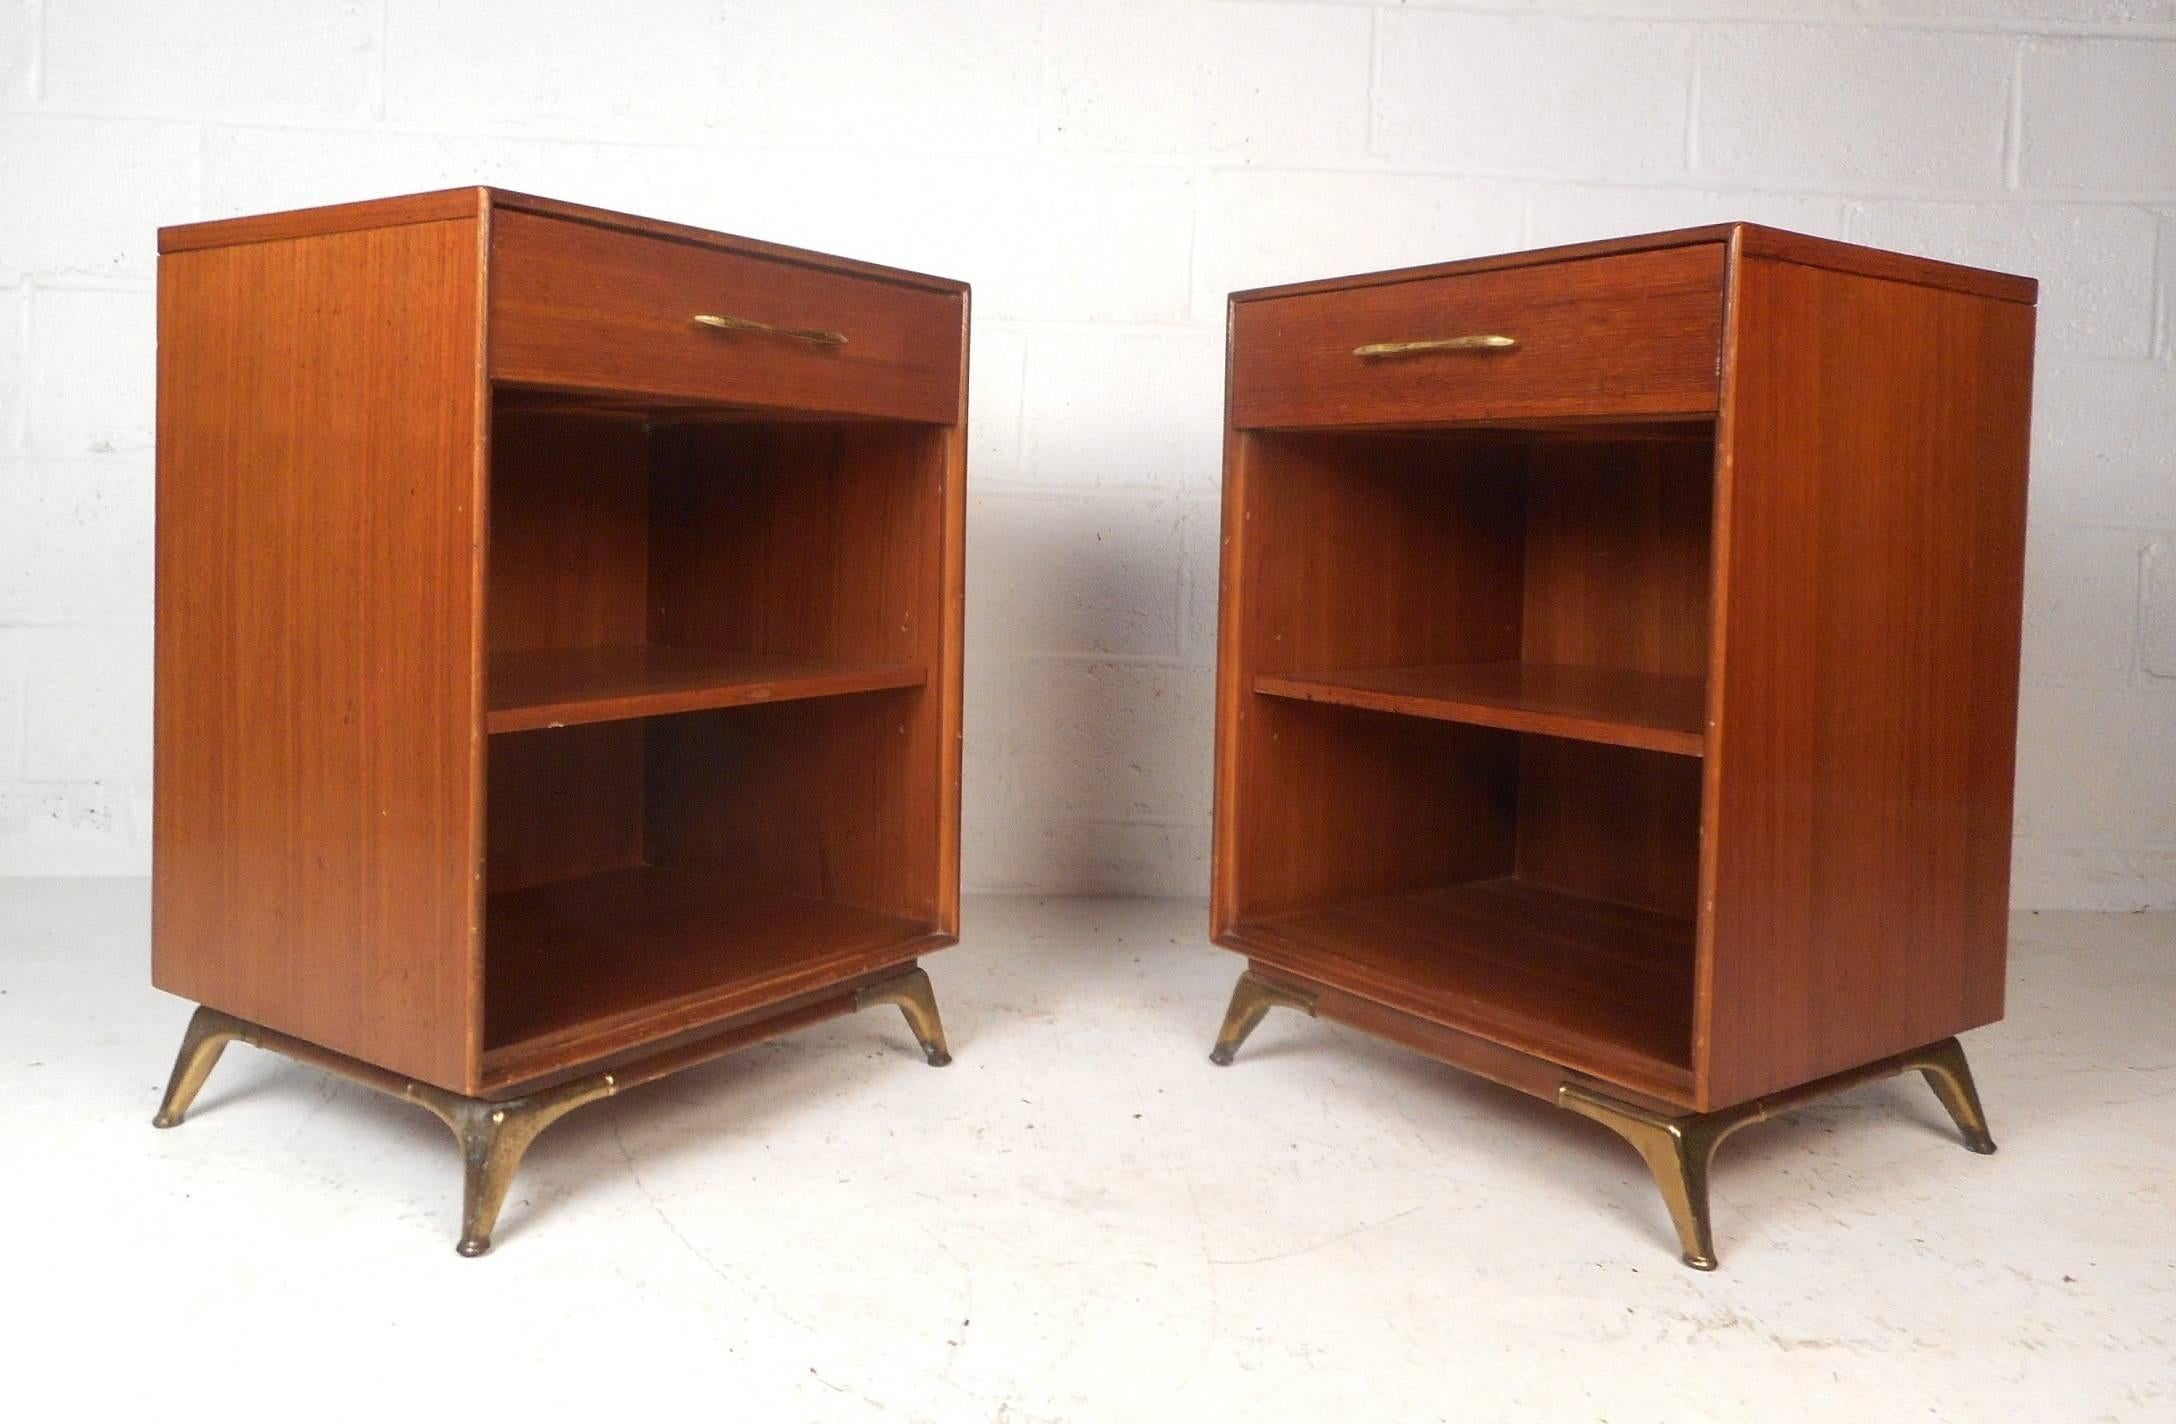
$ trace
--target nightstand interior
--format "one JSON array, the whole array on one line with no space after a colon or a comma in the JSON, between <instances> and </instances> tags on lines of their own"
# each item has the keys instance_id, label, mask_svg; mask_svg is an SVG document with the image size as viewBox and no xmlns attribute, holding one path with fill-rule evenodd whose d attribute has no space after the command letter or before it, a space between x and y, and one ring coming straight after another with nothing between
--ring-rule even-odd
<instances>
[{"instance_id":1,"label":"nightstand interior","mask_svg":"<svg viewBox=\"0 0 2176 1424\"><path fill-rule=\"evenodd\" d=\"M1342 433L1241 432L1236 598L1240 706L1232 749L1238 815L1226 875L1234 910L1225 939L1268 964L1665 1097L1690 1089L1696 900L1706 712L1714 426L1704 420L1534 428Z\"/></svg>"},{"instance_id":2,"label":"nightstand interior","mask_svg":"<svg viewBox=\"0 0 2176 1424\"><path fill-rule=\"evenodd\" d=\"M733 1011L906 958L939 927L939 775L945 428L899 421L846 420L510 390L495 396L490 485L487 880L484 1029L486 1077L505 1080Z\"/></svg>"}]
</instances>

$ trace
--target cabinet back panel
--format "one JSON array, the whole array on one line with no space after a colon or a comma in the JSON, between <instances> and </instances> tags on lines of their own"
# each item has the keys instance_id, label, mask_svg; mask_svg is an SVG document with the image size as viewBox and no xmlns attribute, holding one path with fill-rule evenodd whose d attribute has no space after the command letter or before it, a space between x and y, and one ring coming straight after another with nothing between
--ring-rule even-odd
<instances>
[{"instance_id":1,"label":"cabinet back panel","mask_svg":"<svg viewBox=\"0 0 2176 1424\"><path fill-rule=\"evenodd\" d=\"M1517 657L1519 644L1522 494L1518 451L1472 439L1244 434L1236 437L1244 467L1244 640L1240 650L1248 678L1263 673L1496 660Z\"/></svg>"},{"instance_id":2,"label":"cabinet back panel","mask_svg":"<svg viewBox=\"0 0 2176 1424\"><path fill-rule=\"evenodd\" d=\"M1236 827L1232 853L1240 858L1242 891L1233 919L1244 920L1314 908L1359 897L1509 874L1513 868L1517 783L1516 741L1512 733L1468 725L1253 696L1237 730L1249 743L1247 821Z\"/></svg>"},{"instance_id":3,"label":"cabinet back panel","mask_svg":"<svg viewBox=\"0 0 2176 1424\"><path fill-rule=\"evenodd\" d=\"M663 427L657 431L652 511L651 637L656 642L794 655L933 665L940 643L944 431L909 425L808 423Z\"/></svg>"},{"instance_id":4,"label":"cabinet back panel","mask_svg":"<svg viewBox=\"0 0 2176 1424\"><path fill-rule=\"evenodd\" d=\"M923 921L939 919L939 843L926 829L934 812L933 770L923 726L937 697L927 688L758 706L653 719L648 724L646 815L648 858L652 864L701 871L745 888L808 896Z\"/></svg>"},{"instance_id":5,"label":"cabinet back panel","mask_svg":"<svg viewBox=\"0 0 2176 1424\"><path fill-rule=\"evenodd\" d=\"M497 651L641 643L645 636L648 556L648 439L639 420L514 409L502 401L494 418L489 595L490 646Z\"/></svg>"},{"instance_id":6,"label":"cabinet back panel","mask_svg":"<svg viewBox=\"0 0 2176 1424\"><path fill-rule=\"evenodd\" d=\"M629 720L498 735L490 737L486 874L488 893L499 893L643 863L644 723Z\"/></svg>"},{"instance_id":7,"label":"cabinet back panel","mask_svg":"<svg viewBox=\"0 0 2176 1424\"><path fill-rule=\"evenodd\" d=\"M473 1089L481 1017L477 952L482 618L472 556L482 541L478 224L468 218L175 252L160 259L153 938L153 980L163 989L448 1089Z\"/></svg>"},{"instance_id":8,"label":"cabinet back panel","mask_svg":"<svg viewBox=\"0 0 2176 1424\"><path fill-rule=\"evenodd\" d=\"M1711 441L1578 442L1538 441L1528 453L1523 655L1528 662L1608 667L1675 676L1705 677L1707 665L1714 450Z\"/></svg>"},{"instance_id":9,"label":"cabinet back panel","mask_svg":"<svg viewBox=\"0 0 2176 1424\"><path fill-rule=\"evenodd\" d=\"M1520 878L1575 895L1639 907L1691 920L1697 909L1702 768L1698 759L1551 737L1521 737L1517 859Z\"/></svg>"}]
</instances>

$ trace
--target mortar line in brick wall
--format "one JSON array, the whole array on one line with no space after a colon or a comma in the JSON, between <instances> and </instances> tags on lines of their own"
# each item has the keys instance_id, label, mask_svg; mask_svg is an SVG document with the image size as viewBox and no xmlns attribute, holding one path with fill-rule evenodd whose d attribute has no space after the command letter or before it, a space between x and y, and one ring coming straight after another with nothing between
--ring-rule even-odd
<instances>
[{"instance_id":1,"label":"mortar line in brick wall","mask_svg":"<svg viewBox=\"0 0 2176 1424\"><path fill-rule=\"evenodd\" d=\"M2052 17L2007 18L1991 15L1966 16L1855 14L1778 14L1774 10L1752 11L1687 2L1669 13L1658 13L1649 3L1633 3L1620 8L1603 8L1587 2L1574 9L1542 0L1538 10L1529 0L1490 4L1490 0L1439 0L1411 8L1410 13L1427 13L1430 9L1513 16L1546 16L1557 19L1662 24L1726 24L1746 28L1820 28L2004 35L2044 35L2056 38L2152 39L2176 37L2176 22L2159 20L2067 19Z\"/></svg>"},{"instance_id":2,"label":"mortar line in brick wall","mask_svg":"<svg viewBox=\"0 0 2176 1424\"><path fill-rule=\"evenodd\" d=\"M1010 808L1003 808L998 815L979 819L979 824L1021 823L1106 828L1139 827L1176 830L1195 830L1211 826L1210 818L1191 819L1159 817L1118 818L1072 815L1028 816Z\"/></svg>"},{"instance_id":3,"label":"mortar line in brick wall","mask_svg":"<svg viewBox=\"0 0 2176 1424\"><path fill-rule=\"evenodd\" d=\"M208 125L198 124L195 129L191 152L192 169L188 196L192 211L202 211L208 187L210 164L210 130Z\"/></svg>"},{"instance_id":4,"label":"mortar line in brick wall","mask_svg":"<svg viewBox=\"0 0 2176 1424\"><path fill-rule=\"evenodd\" d=\"M1009 655L1016 663L1056 666L1084 666L1101 665L1148 668L1167 671L1196 672L1205 671L1205 665L1187 661L1174 655L1127 653L1068 652L1059 650L1029 651L1015 651Z\"/></svg>"},{"instance_id":5,"label":"mortar line in brick wall","mask_svg":"<svg viewBox=\"0 0 2176 1424\"><path fill-rule=\"evenodd\" d=\"M25 775L8 778L13 786L52 791L56 790L78 792L86 790L113 791L126 795L136 790L147 780L135 773L119 776L88 777L78 776L39 776ZM27 745L25 761L27 766Z\"/></svg>"},{"instance_id":6,"label":"mortar line in brick wall","mask_svg":"<svg viewBox=\"0 0 2176 1424\"><path fill-rule=\"evenodd\" d=\"M2031 39L2019 39L2012 47L2003 142L2003 166L2006 187L2014 192L2021 188L2021 161L2023 114L2023 73L2025 52Z\"/></svg>"},{"instance_id":7,"label":"mortar line in brick wall","mask_svg":"<svg viewBox=\"0 0 2176 1424\"><path fill-rule=\"evenodd\" d=\"M2158 189L2108 190L2085 190L2043 186L2012 195L2011 201L2028 206L2105 206L2166 208L2176 204L2176 186Z\"/></svg>"},{"instance_id":8,"label":"mortar line in brick wall","mask_svg":"<svg viewBox=\"0 0 2176 1424\"><path fill-rule=\"evenodd\" d=\"M1189 174L1188 222L1184 290L1189 294L1194 293L1200 260L1203 213L1207 200L1207 170L1197 169ZM1191 295L1187 304L1191 308Z\"/></svg>"},{"instance_id":9,"label":"mortar line in brick wall","mask_svg":"<svg viewBox=\"0 0 2176 1424\"><path fill-rule=\"evenodd\" d=\"M2085 352L2070 353L2050 352L2038 359L2041 368L2070 367L2157 370L2166 369L2166 363L2151 355L2141 356L2102 355Z\"/></svg>"},{"instance_id":10,"label":"mortar line in brick wall","mask_svg":"<svg viewBox=\"0 0 2176 1424\"><path fill-rule=\"evenodd\" d=\"M1378 115L1376 103L1381 57L1381 10L1372 6L1369 11L1368 62L1364 96L1366 120L1363 142L1365 152L1372 155L1377 151Z\"/></svg>"},{"instance_id":11,"label":"mortar line in brick wall","mask_svg":"<svg viewBox=\"0 0 2176 1424\"><path fill-rule=\"evenodd\" d=\"M129 451L101 452L42 451L0 452L0 460L20 462L34 459L39 465L56 466L83 466L93 470L104 469L110 472L123 472L144 465L154 446L148 443ZM13 620L0 618L0 627Z\"/></svg>"},{"instance_id":12,"label":"mortar line in brick wall","mask_svg":"<svg viewBox=\"0 0 2176 1424\"><path fill-rule=\"evenodd\" d=\"M2088 519L2078 520L2066 519L2059 516L2043 519L2035 516L2030 523L2030 533L2039 534L2054 531L2069 533L2119 533L2132 534L2148 540L2162 538L2176 537L2176 526L2165 526L2150 522L2128 522Z\"/></svg>"},{"instance_id":13,"label":"mortar line in brick wall","mask_svg":"<svg viewBox=\"0 0 2176 1424\"><path fill-rule=\"evenodd\" d=\"M103 276L99 274L67 271L32 271L19 274L26 287L36 291L69 292L90 292L116 294L149 294L155 292L155 279L151 277Z\"/></svg>"},{"instance_id":14,"label":"mortar line in brick wall","mask_svg":"<svg viewBox=\"0 0 2176 1424\"><path fill-rule=\"evenodd\" d=\"M2152 540L2142 530L2133 550L2134 576L2132 590L2132 616L2129 631L2129 665L2126 670L2125 686L2129 688L2150 689L2154 678L2162 676L2147 666L2147 625L2149 584L2152 568Z\"/></svg>"},{"instance_id":15,"label":"mortar line in brick wall","mask_svg":"<svg viewBox=\"0 0 2176 1424\"><path fill-rule=\"evenodd\" d=\"M30 401L27 396L28 379L31 367L31 304L32 282L26 275L17 282L18 307L13 338L16 349L16 371L20 373L21 385L10 429L6 434L7 447L10 453L27 450Z\"/></svg>"},{"instance_id":16,"label":"mortar line in brick wall","mask_svg":"<svg viewBox=\"0 0 2176 1424\"><path fill-rule=\"evenodd\" d=\"M988 318L989 325L1012 329L1017 334L1026 335L1038 331L1076 330L1108 335L1134 335L1139 336L1185 334L1222 337L1221 323L1198 318L1178 319L1167 321L1115 321L1086 317L1044 317L1008 315Z\"/></svg>"},{"instance_id":17,"label":"mortar line in brick wall","mask_svg":"<svg viewBox=\"0 0 2176 1424\"><path fill-rule=\"evenodd\" d=\"M2053 848L2110 851L2162 855L2176 852L2176 840L2140 843L2035 835L2019 835L2014 838L2014 844ZM2026 911L2026 913L2042 913L2039 911Z\"/></svg>"},{"instance_id":18,"label":"mortar line in brick wall","mask_svg":"<svg viewBox=\"0 0 2176 1424\"><path fill-rule=\"evenodd\" d=\"M32 0L30 20L30 57L28 67L28 94L34 104L43 104L45 83L45 56L46 0Z\"/></svg>"},{"instance_id":19,"label":"mortar line in brick wall","mask_svg":"<svg viewBox=\"0 0 2176 1424\"><path fill-rule=\"evenodd\" d=\"M901 148L886 151L889 158L1108 173L1178 174L1196 183L1203 177L1245 174L1359 176L1513 185L1542 184L1612 191L1676 191L1907 202L1992 202L2165 203L2176 198L2176 186L2166 190L2037 188L2028 194L2000 185L1958 188L1891 186L1840 188L1770 183L1755 175L1733 175L1724 171L1649 175L1623 183L1592 174L1567 174L1544 169L1455 169L1402 165L1372 159L1346 162L1317 158L1291 163L1264 162L1244 155L1197 152L1162 154L1120 150L1054 152ZM534 147L621 148L651 152L680 149L692 155L731 155L813 159L867 151L847 144L787 150L759 144L698 143L662 136L651 138L587 134L354 123L315 119L303 123L82 108L40 110L20 118L203 125L214 131L256 131L286 135L331 134L497 141Z\"/></svg>"},{"instance_id":20,"label":"mortar line in brick wall","mask_svg":"<svg viewBox=\"0 0 2176 1424\"><path fill-rule=\"evenodd\" d=\"M999 497L1014 501L1024 500L1051 503L1077 503L1086 498L1105 499L1144 504L1168 503L1190 497L1203 502L1216 496L1214 488L1169 485L1125 484L1096 485L1000 479L975 480L974 497Z\"/></svg>"},{"instance_id":21,"label":"mortar line in brick wall","mask_svg":"<svg viewBox=\"0 0 2176 1424\"><path fill-rule=\"evenodd\" d=\"M3 779L7 783L17 785L23 784L29 753L29 732L28 723L29 709L27 655L19 655L17 662L18 675L12 686L5 689L13 704L13 724L16 730L15 744L7 749L9 763Z\"/></svg>"},{"instance_id":22,"label":"mortar line in brick wall","mask_svg":"<svg viewBox=\"0 0 2176 1424\"><path fill-rule=\"evenodd\" d=\"M1681 149L1681 165L1688 174L1699 171L1697 135L1700 112L1702 67L1704 52L1705 28L1695 26L1690 36L1687 72L1685 118Z\"/></svg>"},{"instance_id":23,"label":"mortar line in brick wall","mask_svg":"<svg viewBox=\"0 0 2176 1424\"><path fill-rule=\"evenodd\" d=\"M24 632L103 632L124 631L150 635L153 625L148 609L145 613L96 615L68 614L41 615L35 612L10 616L0 623L0 629Z\"/></svg>"},{"instance_id":24,"label":"mortar line in brick wall","mask_svg":"<svg viewBox=\"0 0 2176 1424\"><path fill-rule=\"evenodd\" d=\"M385 118L388 71L391 0L378 0L377 49L376 62L372 69L373 92L368 95L370 111L374 119L381 121Z\"/></svg>"},{"instance_id":25,"label":"mortar line in brick wall","mask_svg":"<svg viewBox=\"0 0 2176 1424\"><path fill-rule=\"evenodd\" d=\"M2176 252L2171 251L2171 228L2176 225L2176 214L2159 214L2156 224L2154 255L2154 297L2156 325L2152 350L2157 357L2166 361L2176 347L2176 304L2176 294L2172 294L2168 276L2171 261L2176 259Z\"/></svg>"}]
</instances>

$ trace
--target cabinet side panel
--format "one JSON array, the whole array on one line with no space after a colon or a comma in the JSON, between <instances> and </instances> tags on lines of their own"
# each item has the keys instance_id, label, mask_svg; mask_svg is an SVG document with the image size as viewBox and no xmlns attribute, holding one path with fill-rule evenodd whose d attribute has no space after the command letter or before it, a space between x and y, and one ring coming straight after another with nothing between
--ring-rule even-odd
<instances>
[{"instance_id":1,"label":"cabinet side panel","mask_svg":"<svg viewBox=\"0 0 2176 1424\"><path fill-rule=\"evenodd\" d=\"M1724 593L1708 828L1713 841L1703 1100L1713 1108L1800 1083L1992 1021L2002 1014L2033 324L2030 306L1756 258L1736 275L1737 344L1722 451Z\"/></svg>"},{"instance_id":2,"label":"cabinet side panel","mask_svg":"<svg viewBox=\"0 0 2176 1424\"><path fill-rule=\"evenodd\" d=\"M160 261L153 979L159 987L443 1087L469 1088L474 1064L479 703L474 662L480 628L472 571L478 543L478 241L467 219L168 254Z\"/></svg>"}]
</instances>

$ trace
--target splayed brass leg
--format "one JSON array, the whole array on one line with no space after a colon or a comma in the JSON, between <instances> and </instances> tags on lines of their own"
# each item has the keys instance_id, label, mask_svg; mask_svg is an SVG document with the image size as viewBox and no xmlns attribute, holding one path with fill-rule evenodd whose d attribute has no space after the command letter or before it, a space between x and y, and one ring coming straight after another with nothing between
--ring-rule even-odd
<instances>
[{"instance_id":1,"label":"splayed brass leg","mask_svg":"<svg viewBox=\"0 0 2176 1424\"><path fill-rule=\"evenodd\" d=\"M451 1129L462 1152L465 1172L462 1233L456 1249L462 1256L475 1257L489 1251L493 1230L514 1176L528 1147L546 1128L576 1108L614 1094L619 1084L610 1073L591 1076L520 1098L497 1102L467 1098L422 1084L407 1083L403 1095L437 1115Z\"/></svg>"},{"instance_id":2,"label":"splayed brass leg","mask_svg":"<svg viewBox=\"0 0 2176 1424\"><path fill-rule=\"evenodd\" d=\"M600 1072L504 1100L475 1098L418 1081L284 1033L204 1007L197 1010L188 1027L156 1124L162 1128L179 1124L228 1042L237 1040L335 1074L429 1110L452 1130L464 1161L463 1223L458 1249L464 1257L485 1254L515 1174L532 1142L547 1128L573 1110L627 1088L655 1080L789 1030L876 1003L898 1005L932 1065L950 1062L929 978L918 966L878 982L767 1016L728 1024L708 1035L676 1043L645 1056L619 1062L611 1072Z\"/></svg>"},{"instance_id":3,"label":"splayed brass leg","mask_svg":"<svg viewBox=\"0 0 2176 1424\"><path fill-rule=\"evenodd\" d=\"M1242 972L1235 985L1225 1018L1210 1056L1212 1063L1228 1067L1243 1043L1275 1006L1295 1009L1312 1017L1315 1013L1315 996L1269 981L1250 969Z\"/></svg>"},{"instance_id":4,"label":"splayed brass leg","mask_svg":"<svg viewBox=\"0 0 2176 1424\"><path fill-rule=\"evenodd\" d=\"M1710 1222L1708 1179L1715 1152L1721 1141L1742 1127L1863 1083L1915 1071L1922 1073L1957 1125L1969 1150L1986 1155L1995 1149L1962 1046L1951 1038L1766 1097L1706 1114L1667 1115L1613 1098L1579 1083L1565 1083L1558 1088L1558 1105L1609 1127L1634 1146L1645 1159L1671 1212L1686 1264L1706 1271L1717 1267Z\"/></svg>"},{"instance_id":5,"label":"splayed brass leg","mask_svg":"<svg viewBox=\"0 0 2176 1424\"><path fill-rule=\"evenodd\" d=\"M1558 1105L1605 1125L1634 1146L1646 1162L1667 1205L1681 1242L1682 1260L1698 1270L1714 1270L1718 1263L1713 1246L1709 1207L1708 1177L1715 1150L1723 1137L1752 1118L1736 1119L1732 1113L1670 1117L1596 1093L1578 1084L1565 1084L1559 1088Z\"/></svg>"},{"instance_id":6,"label":"splayed brass leg","mask_svg":"<svg viewBox=\"0 0 2176 1424\"><path fill-rule=\"evenodd\" d=\"M855 1007L858 1011L876 1005L891 1004L899 1007L929 1066L945 1066L951 1062L931 982L925 970L917 967L862 988L856 995Z\"/></svg>"},{"instance_id":7,"label":"splayed brass leg","mask_svg":"<svg viewBox=\"0 0 2176 1424\"><path fill-rule=\"evenodd\" d=\"M1968 1063L1958 1039L1950 1038L1923 1049L1923 1057L1915 1064L1953 1120L1969 1150L1980 1155L1993 1154L1996 1150Z\"/></svg>"},{"instance_id":8,"label":"splayed brass leg","mask_svg":"<svg viewBox=\"0 0 2176 1424\"><path fill-rule=\"evenodd\" d=\"M186 1029L160 1109L154 1119L154 1126L162 1129L179 1126L219 1060L227 1043L245 1035L249 1025L201 1005L194 1013Z\"/></svg>"}]
</instances>

